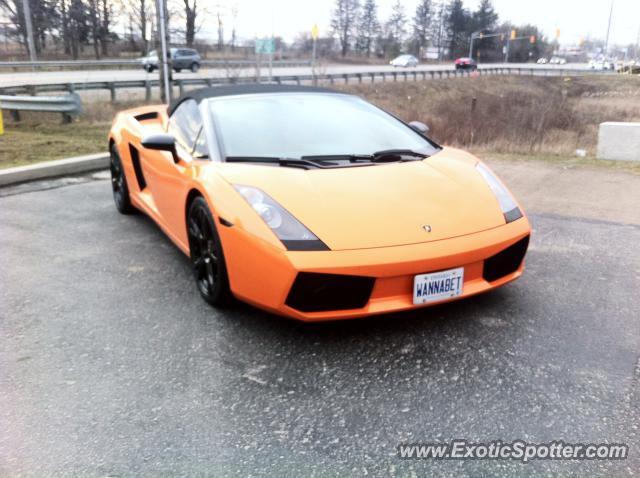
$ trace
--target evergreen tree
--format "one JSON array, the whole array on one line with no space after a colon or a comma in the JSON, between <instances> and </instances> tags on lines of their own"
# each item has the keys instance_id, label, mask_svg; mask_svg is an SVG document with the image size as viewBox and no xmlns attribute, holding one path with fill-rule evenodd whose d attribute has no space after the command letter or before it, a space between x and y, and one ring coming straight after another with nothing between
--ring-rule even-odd
<instances>
[{"instance_id":1,"label":"evergreen tree","mask_svg":"<svg viewBox=\"0 0 640 478\"><path fill-rule=\"evenodd\" d=\"M391 15L385 25L383 38L385 55L390 56L395 56L401 53L406 33L405 24L406 26L406 16L404 8L400 0L397 0L392 9Z\"/></svg>"},{"instance_id":2,"label":"evergreen tree","mask_svg":"<svg viewBox=\"0 0 640 478\"><path fill-rule=\"evenodd\" d=\"M447 13L446 27L450 48L449 54L452 59L466 54L470 37L471 15L467 9L465 9L462 0L452 0Z\"/></svg>"},{"instance_id":3,"label":"evergreen tree","mask_svg":"<svg viewBox=\"0 0 640 478\"><path fill-rule=\"evenodd\" d=\"M421 0L417 6L413 20L412 49L413 53L419 58L421 50L427 46L430 30L434 15L433 16L432 4L431 0Z\"/></svg>"},{"instance_id":4,"label":"evergreen tree","mask_svg":"<svg viewBox=\"0 0 640 478\"><path fill-rule=\"evenodd\" d=\"M357 32L356 51L369 57L374 45L374 41L379 31L380 27L377 15L377 5L375 0L365 0L357 25Z\"/></svg>"}]
</instances>

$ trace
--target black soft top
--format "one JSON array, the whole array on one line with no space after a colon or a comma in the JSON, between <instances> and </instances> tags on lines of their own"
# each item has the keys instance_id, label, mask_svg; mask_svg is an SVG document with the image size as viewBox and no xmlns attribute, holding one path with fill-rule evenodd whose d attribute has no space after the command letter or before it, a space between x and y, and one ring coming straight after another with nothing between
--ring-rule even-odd
<instances>
[{"instance_id":1,"label":"black soft top","mask_svg":"<svg viewBox=\"0 0 640 478\"><path fill-rule=\"evenodd\" d=\"M188 99L192 99L199 103L204 99L217 97L252 94L273 93L305 92L314 93L323 93L346 94L346 93L339 91L325 88L297 85L267 84L246 84L224 85L197 89L186 92L178 98L172 102L168 110L170 116L180 103Z\"/></svg>"}]
</instances>

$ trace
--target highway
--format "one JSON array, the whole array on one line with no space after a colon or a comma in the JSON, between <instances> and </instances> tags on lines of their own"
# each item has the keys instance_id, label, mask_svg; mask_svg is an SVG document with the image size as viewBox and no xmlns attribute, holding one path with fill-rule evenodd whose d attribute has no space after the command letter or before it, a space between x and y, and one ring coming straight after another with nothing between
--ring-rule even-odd
<instances>
[{"instance_id":1,"label":"highway","mask_svg":"<svg viewBox=\"0 0 640 478\"><path fill-rule=\"evenodd\" d=\"M148 73L141 68L139 70L129 69L65 71L9 72L0 73L0 87L57 83L75 83L105 81L118 81L154 79L158 77L158 72ZM174 78L178 79L187 78L217 78L231 76L245 77L254 76L256 72L255 68L204 68L196 73L186 72L174 73ZM387 65L355 65L332 64L319 66L317 72L321 74L336 73L352 73L378 71L394 71L394 67ZM579 63L562 65L541 65L529 63L488 63L478 67L505 67L548 68L583 70L588 68L586 64ZM296 75L311 74L311 68L307 66L273 68L273 75ZM396 68L397 71L423 71L453 69L453 63L421 65L415 68ZM260 70L263 77L268 76L268 68L264 65Z\"/></svg>"}]
</instances>

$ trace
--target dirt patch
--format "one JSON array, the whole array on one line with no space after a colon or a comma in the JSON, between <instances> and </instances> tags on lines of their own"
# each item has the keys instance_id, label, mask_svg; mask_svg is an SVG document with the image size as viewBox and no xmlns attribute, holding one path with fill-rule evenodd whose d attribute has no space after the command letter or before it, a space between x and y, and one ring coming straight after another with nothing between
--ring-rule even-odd
<instances>
[{"instance_id":1,"label":"dirt patch","mask_svg":"<svg viewBox=\"0 0 640 478\"><path fill-rule=\"evenodd\" d=\"M562 162L528 161L516 161L502 159L498 156L489 157L487 161L499 176L503 179L525 210L530 213L548 213L625 224L640 225L640 175L626 172L593 166L573 165Z\"/></svg>"}]
</instances>

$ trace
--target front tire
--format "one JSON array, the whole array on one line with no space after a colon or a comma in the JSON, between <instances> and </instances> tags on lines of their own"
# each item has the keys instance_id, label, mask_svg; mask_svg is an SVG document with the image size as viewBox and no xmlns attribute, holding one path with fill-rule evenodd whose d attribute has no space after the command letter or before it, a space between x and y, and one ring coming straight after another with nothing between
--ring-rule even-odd
<instances>
[{"instance_id":1,"label":"front tire","mask_svg":"<svg viewBox=\"0 0 640 478\"><path fill-rule=\"evenodd\" d=\"M117 210L122 214L126 215L135 213L135 209L131 203L124 169L115 144L112 144L110 151L110 160L111 182L114 200Z\"/></svg>"},{"instance_id":2,"label":"front tire","mask_svg":"<svg viewBox=\"0 0 640 478\"><path fill-rule=\"evenodd\" d=\"M221 242L215 226L215 223L205 199L197 196L190 205L187 217L187 227L191 261L197 286L201 296L209 304L215 306L222 306L229 303L231 295L225 261Z\"/></svg>"},{"instance_id":3,"label":"front tire","mask_svg":"<svg viewBox=\"0 0 640 478\"><path fill-rule=\"evenodd\" d=\"M193 73L197 73L199 69L199 64L195 62L193 63L192 63L190 67L190 71Z\"/></svg>"}]
</instances>

